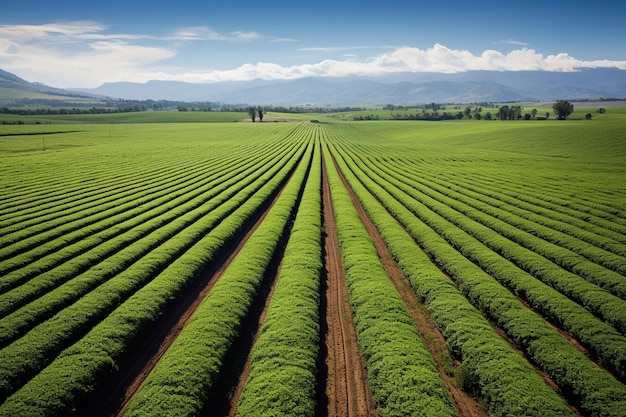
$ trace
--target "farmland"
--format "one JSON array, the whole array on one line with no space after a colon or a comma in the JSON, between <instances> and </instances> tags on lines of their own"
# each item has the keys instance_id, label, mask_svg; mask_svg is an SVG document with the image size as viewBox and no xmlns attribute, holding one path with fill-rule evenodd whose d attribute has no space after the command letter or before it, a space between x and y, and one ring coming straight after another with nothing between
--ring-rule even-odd
<instances>
[{"instance_id":1,"label":"farmland","mask_svg":"<svg viewBox=\"0 0 626 417\"><path fill-rule=\"evenodd\" d=\"M624 416L626 399L626 116L620 108L589 120L551 121L342 121L341 116L311 116L323 122L231 123L242 115L170 115L160 124L157 114L52 118L44 124L2 126L0 145L0 416L192 416L196 415L401 416Z\"/></svg>"}]
</instances>

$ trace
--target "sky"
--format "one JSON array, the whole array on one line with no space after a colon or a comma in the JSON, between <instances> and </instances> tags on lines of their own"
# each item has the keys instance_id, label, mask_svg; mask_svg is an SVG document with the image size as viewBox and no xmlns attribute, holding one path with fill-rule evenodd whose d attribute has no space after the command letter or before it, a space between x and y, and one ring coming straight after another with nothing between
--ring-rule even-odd
<instances>
[{"instance_id":1,"label":"sky","mask_svg":"<svg viewBox=\"0 0 626 417\"><path fill-rule=\"evenodd\" d=\"M542 2L400 1L353 2L320 0L309 2L287 1L143 1L48 1L6 2L0 10L0 68L27 80L62 88L94 88L106 82L164 80L195 82L242 81L256 79L292 79L310 76L380 76L402 72L459 72L473 70L517 71L521 70L574 71L584 68L618 68L626 71L626 2Z\"/></svg>"}]
</instances>

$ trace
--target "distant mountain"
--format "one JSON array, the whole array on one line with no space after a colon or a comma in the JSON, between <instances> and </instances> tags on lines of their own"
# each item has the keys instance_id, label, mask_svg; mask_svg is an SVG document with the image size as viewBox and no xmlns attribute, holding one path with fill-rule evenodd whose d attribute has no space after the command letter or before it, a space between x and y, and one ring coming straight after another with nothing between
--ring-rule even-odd
<instances>
[{"instance_id":1,"label":"distant mountain","mask_svg":"<svg viewBox=\"0 0 626 417\"><path fill-rule=\"evenodd\" d=\"M51 87L40 83L35 83L26 81L12 73L0 69L0 88L4 88L21 91L33 93L33 92L59 96L75 97L78 96L87 97L88 93L79 93L75 91L70 91L63 89Z\"/></svg>"},{"instance_id":2,"label":"distant mountain","mask_svg":"<svg viewBox=\"0 0 626 417\"><path fill-rule=\"evenodd\" d=\"M26 81L11 73L0 70L0 88L73 97L107 97L119 99L144 100L148 99L196 102L220 102L229 104L290 105L314 104L335 106L401 104L495 102L572 100L610 98L626 98L626 71L615 69L589 69L576 72L522 71L518 72L474 71L452 74L430 73L400 73L374 77L314 77L291 80L256 80L244 82L194 83L163 81L106 83L96 89L82 89L66 90Z\"/></svg>"},{"instance_id":3,"label":"distant mountain","mask_svg":"<svg viewBox=\"0 0 626 417\"><path fill-rule=\"evenodd\" d=\"M379 77L305 78L285 81L252 80L247 82L191 83L167 81L150 81L144 84L136 83L107 83L95 89L81 89L82 92L117 98L142 100L153 99L282 105L314 104L321 105L364 105L428 103L432 102L465 103L488 101L498 102L515 101L552 101L560 99L626 98L626 71L615 69L589 69L577 72L562 73L539 71L502 72L488 71L474 71L452 74L422 73L407 73L387 75Z\"/></svg>"}]
</instances>

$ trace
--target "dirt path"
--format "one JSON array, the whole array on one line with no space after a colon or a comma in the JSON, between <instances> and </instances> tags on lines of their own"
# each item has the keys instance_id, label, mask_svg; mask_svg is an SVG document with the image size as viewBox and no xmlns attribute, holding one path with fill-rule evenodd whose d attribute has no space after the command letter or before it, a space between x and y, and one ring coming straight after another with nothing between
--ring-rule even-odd
<instances>
[{"instance_id":1,"label":"dirt path","mask_svg":"<svg viewBox=\"0 0 626 417\"><path fill-rule=\"evenodd\" d=\"M263 206L261 213L251 220L248 229L243 231L240 239L234 241L231 245L227 245L211 265L185 292L175 303L167 308L161 317L141 339L134 347L132 353L120 363L118 372L114 381L109 381L98 388L91 403L85 405L85 409L81 411L80 415L99 417L121 416L126 406L157 363L178 336L202 301L264 219L280 195L287 181L271 200Z\"/></svg>"},{"instance_id":2,"label":"dirt path","mask_svg":"<svg viewBox=\"0 0 626 417\"><path fill-rule=\"evenodd\" d=\"M228 409L223 415L230 417L235 417L237 413L237 403L243 391L247 379L250 372L251 358L250 354L255 343L261 333L261 329L268 312L269 306L278 276L279 276L282 263L281 262L273 273L272 271L271 283L271 287L265 299L261 313L258 315L258 319L254 325L256 329L251 342L242 356L246 356L246 360L242 370L238 377L236 386L234 388L229 400ZM282 260L282 252L280 257Z\"/></svg>"},{"instance_id":3,"label":"dirt path","mask_svg":"<svg viewBox=\"0 0 626 417\"><path fill-rule=\"evenodd\" d=\"M327 405L327 415L352 417L359 416L376 416L370 391L356 335L345 283L338 237L334 216L325 162L322 158L323 170L323 199L324 227L326 231L325 246L326 291L324 296L326 308L325 326L327 327L325 346L327 353L326 361L327 373L326 387Z\"/></svg>"},{"instance_id":4,"label":"dirt path","mask_svg":"<svg viewBox=\"0 0 626 417\"><path fill-rule=\"evenodd\" d=\"M488 411L460 388L445 370L454 366L448 353L445 340L433 320L429 318L427 313L414 294L409 281L398 266L379 232L367 214L364 208L352 190L341 172L337 167L344 185L348 191L363 223L371 237L387 274L399 293L412 319L427 348L436 362L438 370L454 401L460 417L488 417Z\"/></svg>"}]
</instances>

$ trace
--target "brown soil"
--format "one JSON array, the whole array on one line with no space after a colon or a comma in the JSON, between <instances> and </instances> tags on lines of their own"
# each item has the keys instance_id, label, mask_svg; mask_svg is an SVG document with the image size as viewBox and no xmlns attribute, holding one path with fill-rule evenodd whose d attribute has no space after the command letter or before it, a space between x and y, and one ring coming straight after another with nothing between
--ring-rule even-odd
<instances>
[{"instance_id":1,"label":"brown soil","mask_svg":"<svg viewBox=\"0 0 626 417\"><path fill-rule=\"evenodd\" d=\"M325 163L323 159L323 191L324 227L326 231L325 246L326 290L324 295L326 307L325 325L327 329L325 345L327 353L326 361L327 375L326 384L327 416L376 416L363 362L358 343L347 293L336 226L333 213L332 202Z\"/></svg>"},{"instance_id":2,"label":"brown soil","mask_svg":"<svg viewBox=\"0 0 626 417\"><path fill-rule=\"evenodd\" d=\"M439 372L454 401L456 407L461 417L484 417L488 416L487 410L458 386L453 378L445 372L446 368L450 369L454 366L448 353L445 340L443 336L423 306L417 299L412 289L409 281L398 266L376 227L367 214L364 208L348 184L338 168L342 180L349 193L362 221L371 237L374 243L387 274L395 286L405 304L422 339L435 361Z\"/></svg>"}]
</instances>

